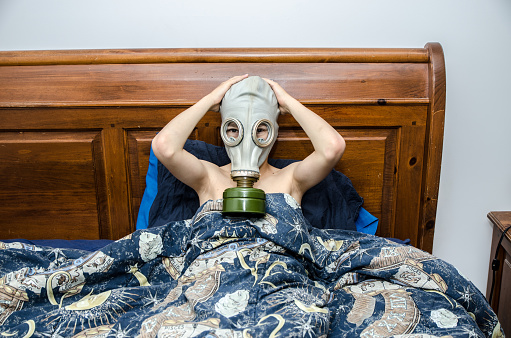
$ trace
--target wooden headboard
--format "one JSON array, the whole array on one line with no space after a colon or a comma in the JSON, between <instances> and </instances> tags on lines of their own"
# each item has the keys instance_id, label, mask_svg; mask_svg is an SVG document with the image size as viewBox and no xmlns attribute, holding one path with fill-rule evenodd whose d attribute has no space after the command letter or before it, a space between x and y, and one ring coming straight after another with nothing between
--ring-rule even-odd
<instances>
[{"instance_id":1,"label":"wooden headboard","mask_svg":"<svg viewBox=\"0 0 511 338\"><path fill-rule=\"evenodd\" d=\"M411 240L413 245L432 252L442 148L445 98L445 75L443 51L439 43L429 43L424 48L406 49L196 49L24 51L0 52L0 238L53 239L117 239L134 231L140 202L144 191L151 139L174 116L188 107L229 77L246 73L270 78L278 82L293 96L324 118L344 136L347 142L346 153L336 168L347 175L365 201L364 207L380 219L378 235ZM287 114L279 119L280 133L271 157L301 159L312 151L312 145L292 117ZM201 121L190 137L221 145L218 114L210 112Z\"/></svg>"}]
</instances>

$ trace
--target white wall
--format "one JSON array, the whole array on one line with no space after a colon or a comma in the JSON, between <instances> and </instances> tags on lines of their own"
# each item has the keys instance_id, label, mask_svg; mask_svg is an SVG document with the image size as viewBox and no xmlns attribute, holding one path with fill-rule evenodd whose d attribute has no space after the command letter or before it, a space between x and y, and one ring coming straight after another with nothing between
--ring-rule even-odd
<instances>
[{"instance_id":1,"label":"white wall","mask_svg":"<svg viewBox=\"0 0 511 338\"><path fill-rule=\"evenodd\" d=\"M232 0L148 1L130 0L90 1L54 0L0 0L0 50L121 48L218 47L423 47L426 42L437 41L443 45L446 59L447 79L447 100L444 148L434 254L452 263L485 293L490 246L491 227L486 217L487 212L494 210L511 210L511 106L508 101L511 97L511 2L507 0L476 1L472 0L389 1L373 0L346 1L332 0L264 0L252 1Z\"/></svg>"}]
</instances>

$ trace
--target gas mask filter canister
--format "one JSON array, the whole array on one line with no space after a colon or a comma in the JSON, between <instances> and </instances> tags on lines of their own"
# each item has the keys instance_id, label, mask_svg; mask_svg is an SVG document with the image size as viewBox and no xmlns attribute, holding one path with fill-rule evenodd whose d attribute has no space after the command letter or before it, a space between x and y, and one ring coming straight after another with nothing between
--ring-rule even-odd
<instances>
[{"instance_id":1,"label":"gas mask filter canister","mask_svg":"<svg viewBox=\"0 0 511 338\"><path fill-rule=\"evenodd\" d=\"M223 194L223 214L227 216L265 216L265 191L252 187L259 177L259 168L268 156L276 139L278 131L277 118L280 112L278 108L278 102L274 93L268 83L258 76L252 76L233 85L226 93L221 104L220 111L222 119L221 134L228 155L231 160L231 177L237 184L237 188L227 188Z\"/></svg>"}]
</instances>

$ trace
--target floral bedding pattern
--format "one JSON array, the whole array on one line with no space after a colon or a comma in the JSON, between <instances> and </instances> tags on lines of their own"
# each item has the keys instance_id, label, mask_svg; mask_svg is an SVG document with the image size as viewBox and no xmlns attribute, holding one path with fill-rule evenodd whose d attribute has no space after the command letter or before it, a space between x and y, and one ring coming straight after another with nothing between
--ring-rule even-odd
<instances>
[{"instance_id":1,"label":"floral bedding pattern","mask_svg":"<svg viewBox=\"0 0 511 338\"><path fill-rule=\"evenodd\" d=\"M322 230L314 228L304 219L300 207L291 196L284 194L267 194L267 213L265 217L250 219L221 217L221 201L209 201L200 207L193 219L173 222L161 227L138 231L95 252L32 246L19 243L0 243L0 335L8 337L344 337L487 337L503 335L497 318L480 292L451 265L411 246L404 246L379 237L342 230Z\"/></svg>"}]
</instances>

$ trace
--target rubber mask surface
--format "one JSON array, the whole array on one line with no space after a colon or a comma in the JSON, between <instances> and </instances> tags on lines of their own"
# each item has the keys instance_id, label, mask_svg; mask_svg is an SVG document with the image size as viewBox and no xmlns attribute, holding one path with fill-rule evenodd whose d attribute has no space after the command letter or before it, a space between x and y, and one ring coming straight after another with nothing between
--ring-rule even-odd
<instances>
[{"instance_id":1,"label":"rubber mask surface","mask_svg":"<svg viewBox=\"0 0 511 338\"><path fill-rule=\"evenodd\" d=\"M227 92L222 101L220 109L222 120L221 135L232 164L231 176L259 176L259 168L268 156L275 141L278 133L277 119L279 114L278 102L274 93L268 83L258 76L252 76L233 85Z\"/></svg>"}]
</instances>

